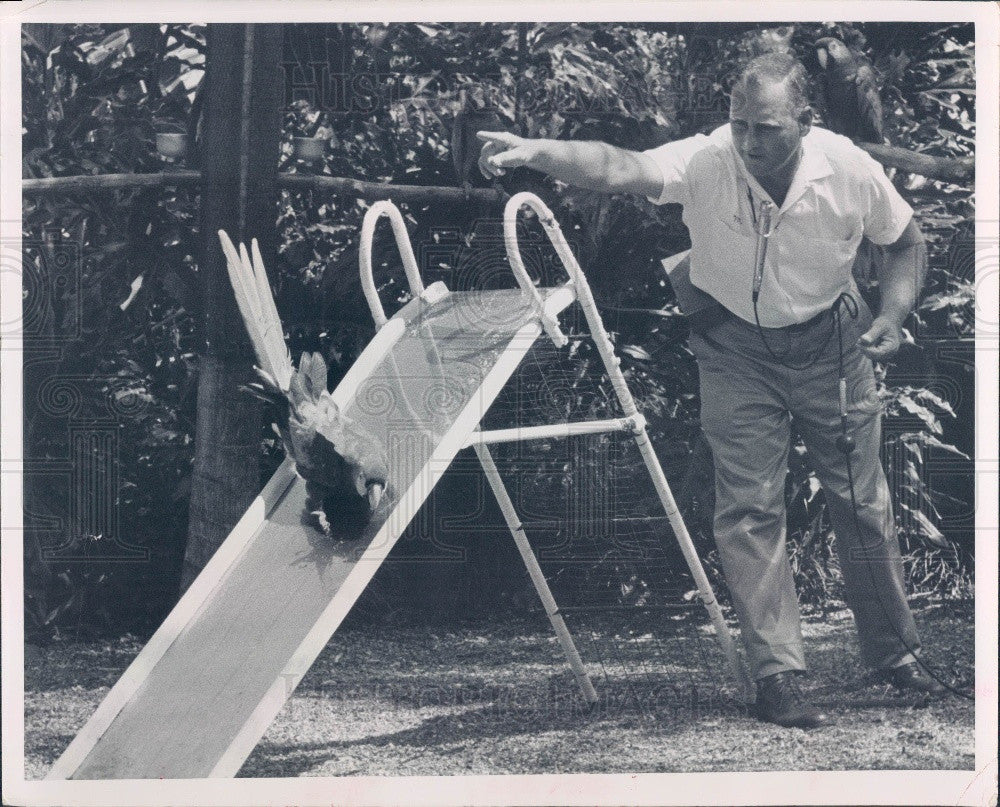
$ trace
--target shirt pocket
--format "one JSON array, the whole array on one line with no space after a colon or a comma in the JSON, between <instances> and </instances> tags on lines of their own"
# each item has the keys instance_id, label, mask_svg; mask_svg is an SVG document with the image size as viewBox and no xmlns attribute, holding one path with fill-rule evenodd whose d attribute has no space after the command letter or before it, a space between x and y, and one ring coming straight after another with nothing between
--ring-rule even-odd
<instances>
[{"instance_id":1,"label":"shirt pocket","mask_svg":"<svg viewBox=\"0 0 1000 807\"><path fill-rule=\"evenodd\" d=\"M723 208L727 211L724 215L720 209L700 206L685 212L684 222L688 227L692 241L693 260L692 265L692 277L699 274L696 267L712 266L715 272L721 271L744 258L752 261L756 235L752 228L752 223L745 218L735 216L732 204Z\"/></svg>"},{"instance_id":2,"label":"shirt pocket","mask_svg":"<svg viewBox=\"0 0 1000 807\"><path fill-rule=\"evenodd\" d=\"M711 220L712 228L710 233L706 233L704 255L709 260L698 263L712 267L713 279L702 278L702 272L692 276L701 284L707 282L711 284L706 290L719 294L717 286L720 282L728 283L744 275L748 284L752 270L757 236L745 219L741 223L715 214ZM695 234L691 233L694 250L698 252Z\"/></svg>"},{"instance_id":3,"label":"shirt pocket","mask_svg":"<svg viewBox=\"0 0 1000 807\"><path fill-rule=\"evenodd\" d=\"M804 255L813 265L839 267L845 264L852 264L857 246L857 239L853 233L845 238L809 236L802 238L800 242Z\"/></svg>"},{"instance_id":4,"label":"shirt pocket","mask_svg":"<svg viewBox=\"0 0 1000 807\"><path fill-rule=\"evenodd\" d=\"M742 239L748 239L752 242L755 241L757 235L750 221L745 217L738 217L731 214L727 217L714 212L711 217L715 220L717 226L729 231L730 237L736 236Z\"/></svg>"},{"instance_id":5,"label":"shirt pocket","mask_svg":"<svg viewBox=\"0 0 1000 807\"><path fill-rule=\"evenodd\" d=\"M845 239L800 235L791 238L789 232L782 237L772 237L768 252L769 262L774 266L781 286L787 290L794 301L811 305L822 303L831 304L849 281L856 248L854 236Z\"/></svg>"}]
</instances>

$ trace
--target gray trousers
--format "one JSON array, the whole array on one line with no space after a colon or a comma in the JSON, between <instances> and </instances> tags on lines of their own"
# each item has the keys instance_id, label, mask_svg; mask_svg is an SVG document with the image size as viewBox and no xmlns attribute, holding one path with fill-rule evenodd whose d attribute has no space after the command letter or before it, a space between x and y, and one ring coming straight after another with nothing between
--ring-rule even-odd
<instances>
[{"instance_id":1,"label":"gray trousers","mask_svg":"<svg viewBox=\"0 0 1000 807\"><path fill-rule=\"evenodd\" d=\"M704 334L692 334L690 345L699 365L702 425L714 456L716 497L714 520L715 537L754 679L785 670L805 669L798 603L786 547L785 483L792 422L802 437L826 497L845 585L845 598L854 615L864 661L877 668L893 666L920 644L905 594L902 566L888 486L880 461L881 411L871 362L856 347L857 338L871 325L872 315L861 299L858 320L843 316L849 431L857 446L850 456L861 534L860 539L854 522L845 457L834 444L840 433L838 382L838 347L832 314L804 325L764 330L770 350L787 365L800 366L817 359L811 366L797 371L785 368L770 356L756 327L733 315Z\"/></svg>"}]
</instances>

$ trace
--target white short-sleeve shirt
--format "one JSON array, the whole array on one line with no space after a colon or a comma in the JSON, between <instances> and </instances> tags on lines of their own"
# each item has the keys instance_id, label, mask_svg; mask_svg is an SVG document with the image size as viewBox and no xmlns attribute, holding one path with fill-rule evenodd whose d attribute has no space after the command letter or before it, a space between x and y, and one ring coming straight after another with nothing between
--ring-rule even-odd
<instances>
[{"instance_id":1,"label":"white short-sleeve shirt","mask_svg":"<svg viewBox=\"0 0 1000 807\"><path fill-rule=\"evenodd\" d=\"M806 321L834 303L840 293L853 289L852 267L862 236L881 246L897 241L914 213L886 176L880 164L845 137L813 126L803 139L801 160L782 206L772 216L773 230L768 242L758 309L761 326L780 327ZM747 171L732 142L730 126L726 123L708 135L695 135L645 152L658 164L664 178L660 196L653 203L682 203L683 218L692 239L690 280L747 322L754 322L752 291L757 236L754 215L768 195Z\"/></svg>"}]
</instances>

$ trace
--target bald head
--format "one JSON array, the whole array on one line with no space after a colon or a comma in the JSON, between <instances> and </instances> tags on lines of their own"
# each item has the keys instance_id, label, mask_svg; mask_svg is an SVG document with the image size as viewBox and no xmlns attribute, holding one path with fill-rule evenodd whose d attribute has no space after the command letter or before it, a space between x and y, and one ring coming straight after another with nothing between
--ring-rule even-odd
<instances>
[{"instance_id":1,"label":"bald head","mask_svg":"<svg viewBox=\"0 0 1000 807\"><path fill-rule=\"evenodd\" d=\"M776 53L768 53L755 58L744 67L732 89L731 106L736 107L745 106L747 99L773 88L780 88L786 101L788 114L792 117L797 117L809 105L807 72L801 62L791 55Z\"/></svg>"}]
</instances>

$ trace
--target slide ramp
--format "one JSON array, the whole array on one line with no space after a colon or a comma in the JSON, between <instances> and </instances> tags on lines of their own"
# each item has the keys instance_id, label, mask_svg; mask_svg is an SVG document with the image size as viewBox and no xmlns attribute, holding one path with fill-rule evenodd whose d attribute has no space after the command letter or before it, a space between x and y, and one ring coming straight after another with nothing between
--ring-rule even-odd
<instances>
[{"instance_id":1,"label":"slide ramp","mask_svg":"<svg viewBox=\"0 0 1000 807\"><path fill-rule=\"evenodd\" d=\"M387 448L392 476L378 513L359 539L333 543L303 518L305 486L287 459L233 532L52 769L48 779L191 778L234 776L358 597L542 330L532 301L518 290L450 292L437 282L382 327L333 394L342 409L381 439ZM541 290L547 315L555 316L575 299L572 286Z\"/></svg>"}]
</instances>

